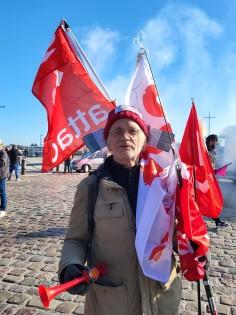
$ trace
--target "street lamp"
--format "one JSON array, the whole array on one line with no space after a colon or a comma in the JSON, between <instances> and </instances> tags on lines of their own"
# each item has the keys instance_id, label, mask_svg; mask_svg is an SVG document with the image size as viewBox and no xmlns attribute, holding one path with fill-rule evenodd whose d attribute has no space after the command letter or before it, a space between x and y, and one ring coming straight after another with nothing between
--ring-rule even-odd
<instances>
[{"instance_id":1,"label":"street lamp","mask_svg":"<svg viewBox=\"0 0 236 315\"><path fill-rule=\"evenodd\" d=\"M41 133L40 135L40 147L42 147L42 139L43 135Z\"/></svg>"}]
</instances>

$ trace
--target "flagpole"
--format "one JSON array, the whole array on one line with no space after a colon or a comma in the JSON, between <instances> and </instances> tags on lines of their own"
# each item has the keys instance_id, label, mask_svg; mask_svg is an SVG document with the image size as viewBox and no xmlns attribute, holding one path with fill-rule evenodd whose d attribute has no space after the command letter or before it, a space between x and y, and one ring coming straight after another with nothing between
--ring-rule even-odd
<instances>
[{"instance_id":1,"label":"flagpole","mask_svg":"<svg viewBox=\"0 0 236 315\"><path fill-rule=\"evenodd\" d=\"M146 50L143 46L142 48L141 46L139 54L144 54L146 58L151 72L152 78L154 83L158 98L161 109L165 122L166 125L169 138L172 150L174 157L176 154L176 153L172 145L171 133L169 129L168 122L166 118L166 116L163 107L161 99L159 94L158 91L156 83L151 66Z\"/></svg>"},{"instance_id":2,"label":"flagpole","mask_svg":"<svg viewBox=\"0 0 236 315\"><path fill-rule=\"evenodd\" d=\"M152 77L155 87L159 102L164 119L167 129L167 131L171 147L172 152L174 157L178 156L172 142L171 134L168 123L163 107L161 99L159 94L158 91L156 83L151 66L151 65L148 58L146 50L142 44L140 42L138 38L138 43L140 46L140 50L138 54L137 61L138 63L138 59L141 54L144 54L147 60ZM182 187L183 183L181 171L181 167L178 159L175 166L176 170L178 179L179 186Z\"/></svg>"},{"instance_id":3,"label":"flagpole","mask_svg":"<svg viewBox=\"0 0 236 315\"><path fill-rule=\"evenodd\" d=\"M194 145L193 146L192 145L193 153L192 151L193 159L193 169L194 191L194 199L196 203L196 172L195 167L196 163L195 158L195 152ZM198 315L201 315L201 293L200 280L197 280L197 287L198 305ZM192 114L192 116L194 120L192 123L193 123L193 129L196 130L196 122L193 116ZM192 137L192 143L194 144L194 134L193 132ZM194 105L194 101L193 97L191 98L192 102L192 106Z\"/></svg>"},{"instance_id":4,"label":"flagpole","mask_svg":"<svg viewBox=\"0 0 236 315\"><path fill-rule=\"evenodd\" d=\"M99 85L100 85L100 89L102 89L104 96L105 96L110 100L108 101L112 101L112 100L105 87L100 78L95 71L87 57L82 48L79 44L70 27L66 21L64 20L61 21L61 26L65 33L70 35L70 39L72 40L72 44L73 44L76 51L76 53L77 53L83 57L87 65L92 73L96 79ZM84 62L80 59L80 60L82 63ZM84 64L85 68L87 67Z\"/></svg>"}]
</instances>

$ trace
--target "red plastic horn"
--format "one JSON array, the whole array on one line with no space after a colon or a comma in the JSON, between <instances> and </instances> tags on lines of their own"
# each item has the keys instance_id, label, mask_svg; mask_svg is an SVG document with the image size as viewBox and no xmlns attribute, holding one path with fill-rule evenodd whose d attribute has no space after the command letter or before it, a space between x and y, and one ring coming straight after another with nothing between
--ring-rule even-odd
<instances>
[{"instance_id":1,"label":"red plastic horn","mask_svg":"<svg viewBox=\"0 0 236 315\"><path fill-rule=\"evenodd\" d=\"M71 281L65 283L61 285L57 285L50 288L45 287L43 284L38 287L38 291L41 301L45 308L48 308L51 300L56 296L61 293L66 291L72 287L77 285L83 282L89 283L91 281L95 281L100 277L106 272L106 268L105 265L100 264L102 265L97 265L90 270L88 271L83 271L83 272L82 276Z\"/></svg>"}]
</instances>

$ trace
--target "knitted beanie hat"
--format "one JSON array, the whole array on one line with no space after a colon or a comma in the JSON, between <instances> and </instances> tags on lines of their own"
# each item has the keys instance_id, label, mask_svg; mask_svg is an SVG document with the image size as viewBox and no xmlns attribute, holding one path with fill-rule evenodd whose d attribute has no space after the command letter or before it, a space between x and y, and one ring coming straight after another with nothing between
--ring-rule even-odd
<instances>
[{"instance_id":1,"label":"knitted beanie hat","mask_svg":"<svg viewBox=\"0 0 236 315\"><path fill-rule=\"evenodd\" d=\"M110 112L104 129L104 139L106 140L108 136L110 128L114 123L116 121L120 119L129 119L137 123L144 133L147 138L148 136L148 127L142 118L141 112L140 114L137 109L131 106L121 105L119 105Z\"/></svg>"}]
</instances>

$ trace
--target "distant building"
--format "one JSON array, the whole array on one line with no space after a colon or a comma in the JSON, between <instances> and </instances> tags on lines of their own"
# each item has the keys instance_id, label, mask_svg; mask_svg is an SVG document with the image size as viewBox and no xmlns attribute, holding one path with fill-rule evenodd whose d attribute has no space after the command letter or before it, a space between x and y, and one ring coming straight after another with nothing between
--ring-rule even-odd
<instances>
[{"instance_id":1,"label":"distant building","mask_svg":"<svg viewBox=\"0 0 236 315\"><path fill-rule=\"evenodd\" d=\"M37 146L30 146L25 148L25 153L26 157L42 157L43 153L43 147Z\"/></svg>"}]
</instances>

